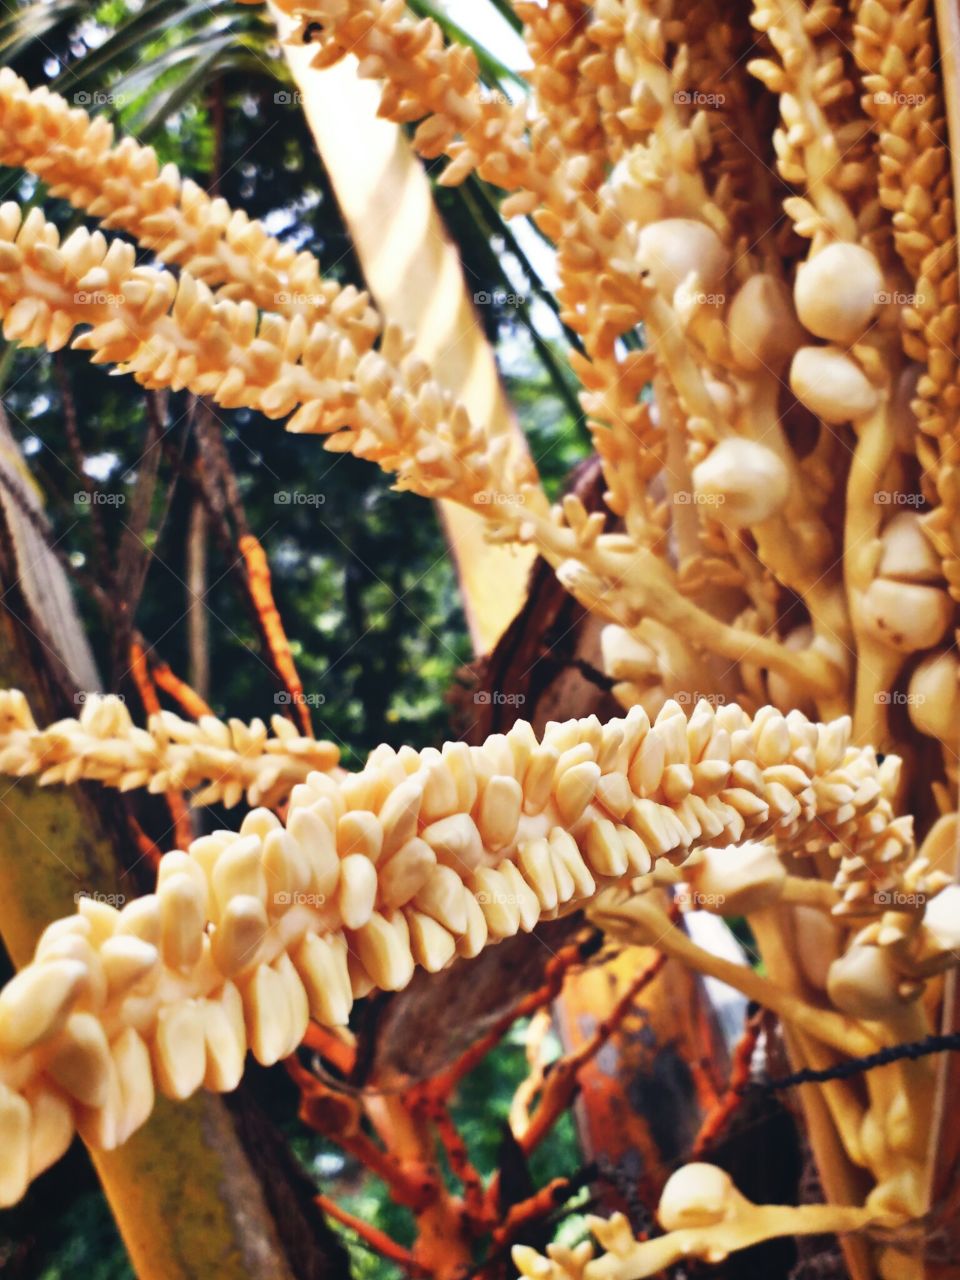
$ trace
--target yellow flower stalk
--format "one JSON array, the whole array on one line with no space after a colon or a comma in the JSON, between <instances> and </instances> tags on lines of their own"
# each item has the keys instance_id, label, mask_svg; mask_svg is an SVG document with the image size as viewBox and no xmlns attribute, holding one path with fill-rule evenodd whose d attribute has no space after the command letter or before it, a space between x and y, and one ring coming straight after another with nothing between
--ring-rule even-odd
<instances>
[{"instance_id":1,"label":"yellow flower stalk","mask_svg":"<svg viewBox=\"0 0 960 1280\"><path fill-rule=\"evenodd\" d=\"M165 262L189 266L192 276L218 290L218 296L251 300L263 308L283 314L341 319L354 339L371 345L380 325L364 296L321 277L316 259L308 252L297 253L266 233L261 224L232 209L222 197L211 197L194 182L182 178L174 164L160 165L154 150L126 137L115 145L113 127L103 116L94 118L44 87L33 89L8 68L0 68L0 164L27 169L43 179L53 194L99 218L105 227L125 230Z\"/></svg>"},{"instance_id":2,"label":"yellow flower stalk","mask_svg":"<svg viewBox=\"0 0 960 1280\"><path fill-rule=\"evenodd\" d=\"M641 1280L692 1258L714 1263L724 1262L731 1253L775 1237L858 1230L873 1222L883 1226L898 1226L898 1217L852 1206L824 1205L779 1206L754 1204L736 1190L728 1174L715 1166L696 1162L674 1172L664 1187L657 1214L666 1234L651 1240L636 1240L627 1218L619 1213L607 1220L590 1216L588 1225L605 1252L597 1258L589 1241L572 1249L549 1245L546 1258L527 1246L515 1246L512 1257L521 1275L529 1280Z\"/></svg>"},{"instance_id":3,"label":"yellow flower stalk","mask_svg":"<svg viewBox=\"0 0 960 1280\"><path fill-rule=\"evenodd\" d=\"M248 1048L266 1066L294 1052L311 1016L330 1027L346 1023L354 999L374 989L400 990L419 966L434 971L589 900L601 889L649 877L660 860L682 865L696 848L767 837L784 850L827 849L888 858L891 848L910 854L909 824L893 819L884 786L891 774L870 752L848 747L849 724L818 725L768 708L752 720L738 708L699 704L689 717L669 702L652 725L639 708L603 727L596 719L549 724L541 740L524 721L473 749L459 742L419 752L378 747L361 772L339 778L316 772L294 788L284 824L266 808L250 811L237 832L218 831L160 859L156 892L121 908L84 898L75 915L50 925L40 939L34 959L0 994L0 1200L13 1204L34 1177L62 1154L76 1129L92 1145L112 1150L149 1117L156 1090L182 1100L203 1086L220 1092L237 1086Z\"/></svg>"},{"instance_id":4,"label":"yellow flower stalk","mask_svg":"<svg viewBox=\"0 0 960 1280\"><path fill-rule=\"evenodd\" d=\"M893 243L909 274L909 288L904 291L902 342L906 353L925 367L923 376L910 375L907 391L917 393L910 404L922 429L916 440L917 453L941 505L925 519L925 526L943 558L943 572L955 598L960 580L957 499L951 473L959 428L956 386L956 347L959 334L956 227L942 94L931 42L933 17L926 1L905 3L901 0L867 0L857 6L853 51L863 75L863 108L874 123L881 160L878 181L879 200L892 213Z\"/></svg>"},{"instance_id":5,"label":"yellow flower stalk","mask_svg":"<svg viewBox=\"0 0 960 1280\"><path fill-rule=\"evenodd\" d=\"M252 407L275 419L296 411L286 427L299 432L331 432L347 427L335 444L397 471L401 485L415 483L421 493L455 497L467 502L492 488L515 493L534 478L528 456L512 457L509 435L492 444L450 395L433 382L423 361L409 353L409 341L392 325L386 330L379 351L361 350L337 326L267 313L259 316L253 303L217 299L207 286L184 270L178 280L163 270L136 266L134 247L79 228L60 245L58 230L35 209L23 220L17 204L0 206L0 304L6 337L55 351L66 345L77 325L93 325L73 345L92 352L95 363L117 363L146 387L171 387L213 397L225 407ZM333 310L341 326L360 302L343 294Z\"/></svg>"},{"instance_id":6,"label":"yellow flower stalk","mask_svg":"<svg viewBox=\"0 0 960 1280\"><path fill-rule=\"evenodd\" d=\"M196 724L167 711L151 716L145 729L135 725L123 701L111 695L86 694L80 718L63 720L39 729L20 690L0 690L0 772L17 777L37 775L40 785L90 780L125 791L143 786L155 794L171 788L189 790L195 804L221 803L232 808L244 798L253 806L277 807L312 772L333 770L341 757L335 743L300 736L291 722L278 714L271 718L272 735L263 721L243 722L234 718L227 722L205 715Z\"/></svg>"}]
</instances>

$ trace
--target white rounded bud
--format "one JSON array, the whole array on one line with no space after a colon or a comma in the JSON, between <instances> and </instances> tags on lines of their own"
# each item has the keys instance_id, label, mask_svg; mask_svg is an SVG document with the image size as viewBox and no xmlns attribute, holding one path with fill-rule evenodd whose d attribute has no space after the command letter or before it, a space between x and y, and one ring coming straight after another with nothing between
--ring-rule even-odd
<instances>
[{"instance_id":1,"label":"white rounded bud","mask_svg":"<svg viewBox=\"0 0 960 1280\"><path fill-rule=\"evenodd\" d=\"M883 299L884 276L875 256L867 249L859 245L847 243L833 243L802 264L798 269L794 292L797 314L804 327L817 336L848 347L866 331Z\"/></svg>"},{"instance_id":2,"label":"white rounded bud","mask_svg":"<svg viewBox=\"0 0 960 1280\"><path fill-rule=\"evenodd\" d=\"M694 892L693 904L723 915L743 915L774 904L782 895L787 873L776 849L772 844L756 841L748 841L738 847L726 848L709 848L703 851L699 862L683 870Z\"/></svg>"},{"instance_id":3,"label":"white rounded bud","mask_svg":"<svg viewBox=\"0 0 960 1280\"><path fill-rule=\"evenodd\" d=\"M827 984L828 997L836 1008L852 1017L879 1021L906 1004L899 991L900 979L887 951L877 946L854 943L830 967Z\"/></svg>"},{"instance_id":4,"label":"white rounded bud","mask_svg":"<svg viewBox=\"0 0 960 1280\"><path fill-rule=\"evenodd\" d=\"M950 623L954 605L945 591L932 586L894 581L880 576L873 580L863 597L860 608L860 619L864 628L885 645L901 653L910 653L931 648L940 642Z\"/></svg>"},{"instance_id":5,"label":"white rounded bud","mask_svg":"<svg viewBox=\"0 0 960 1280\"><path fill-rule=\"evenodd\" d=\"M704 387L714 406L720 418L728 422L733 422L737 407L737 401L735 393L729 384L718 379L706 377L704 381Z\"/></svg>"},{"instance_id":6,"label":"white rounded bud","mask_svg":"<svg viewBox=\"0 0 960 1280\"><path fill-rule=\"evenodd\" d=\"M796 350L790 369L790 385L798 399L813 413L827 423L837 425L864 417L876 408L879 398L877 390L869 381L857 363L839 348L806 346Z\"/></svg>"},{"instance_id":7,"label":"white rounded bud","mask_svg":"<svg viewBox=\"0 0 960 1280\"><path fill-rule=\"evenodd\" d=\"M643 226L638 239L639 259L642 269L649 271L658 290L666 297L671 298L678 287L694 271L704 291L714 292L721 282L729 264L729 252L713 229L704 222L683 218L668 218Z\"/></svg>"},{"instance_id":8,"label":"white rounded bud","mask_svg":"<svg viewBox=\"0 0 960 1280\"><path fill-rule=\"evenodd\" d=\"M696 1162L677 1169L665 1183L657 1210L657 1217L665 1231L702 1227L718 1223L729 1217L744 1200L727 1172L711 1164Z\"/></svg>"},{"instance_id":9,"label":"white rounded bud","mask_svg":"<svg viewBox=\"0 0 960 1280\"><path fill-rule=\"evenodd\" d=\"M944 888L926 904L923 920L923 924L928 943L943 951L955 951L960 945L960 884L950 884Z\"/></svg>"},{"instance_id":10,"label":"white rounded bud","mask_svg":"<svg viewBox=\"0 0 960 1280\"><path fill-rule=\"evenodd\" d=\"M942 579L942 568L939 556L923 530L921 517L915 512L903 511L893 517L881 534L883 549L878 571L880 576L897 579L907 582L936 582Z\"/></svg>"},{"instance_id":11,"label":"white rounded bud","mask_svg":"<svg viewBox=\"0 0 960 1280\"><path fill-rule=\"evenodd\" d=\"M667 209L667 199L663 188L644 181L635 171L632 154L628 153L614 167L609 180L610 190L618 211L625 221L633 221L642 226L664 217Z\"/></svg>"},{"instance_id":12,"label":"white rounded bud","mask_svg":"<svg viewBox=\"0 0 960 1280\"><path fill-rule=\"evenodd\" d=\"M643 680L658 673L657 655L654 650L617 624L607 624L601 632L601 652L604 672L616 681L628 681Z\"/></svg>"},{"instance_id":13,"label":"white rounded bud","mask_svg":"<svg viewBox=\"0 0 960 1280\"><path fill-rule=\"evenodd\" d=\"M804 338L803 331L795 316L788 289L782 281L769 274L762 273L750 277L738 291L731 302L726 320L728 329L731 355L738 366L749 373L765 368L775 373L780 371Z\"/></svg>"},{"instance_id":14,"label":"white rounded bud","mask_svg":"<svg viewBox=\"0 0 960 1280\"><path fill-rule=\"evenodd\" d=\"M908 712L911 723L920 732L944 742L955 742L960 726L960 663L955 652L946 650L928 655L919 663L910 680L908 688Z\"/></svg>"},{"instance_id":15,"label":"white rounded bud","mask_svg":"<svg viewBox=\"0 0 960 1280\"><path fill-rule=\"evenodd\" d=\"M712 506L711 513L726 524L737 528L760 523L776 514L783 507L789 492L789 473L782 459L765 445L738 436L721 441L693 470L692 481L699 500Z\"/></svg>"}]
</instances>

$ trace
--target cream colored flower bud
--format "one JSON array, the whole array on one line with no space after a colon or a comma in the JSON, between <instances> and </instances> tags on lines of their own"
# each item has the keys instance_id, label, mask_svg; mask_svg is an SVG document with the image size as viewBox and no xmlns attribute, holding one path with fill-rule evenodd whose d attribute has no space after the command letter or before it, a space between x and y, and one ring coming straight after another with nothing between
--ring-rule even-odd
<instances>
[{"instance_id":1,"label":"cream colored flower bud","mask_svg":"<svg viewBox=\"0 0 960 1280\"><path fill-rule=\"evenodd\" d=\"M734 391L727 383L715 378L705 377L704 382L704 387L721 419L732 422L737 409L737 399Z\"/></svg>"},{"instance_id":2,"label":"cream colored flower bud","mask_svg":"<svg viewBox=\"0 0 960 1280\"><path fill-rule=\"evenodd\" d=\"M915 652L933 647L941 641L950 623L954 605L945 591L928 585L900 582L879 576L873 580L863 597L860 608L861 623L876 639L901 653Z\"/></svg>"},{"instance_id":3,"label":"cream colored flower bud","mask_svg":"<svg viewBox=\"0 0 960 1280\"><path fill-rule=\"evenodd\" d=\"M944 650L926 656L917 667L910 680L908 688L908 712L910 720L917 730L940 741L955 744L960 733L960 663L955 652Z\"/></svg>"},{"instance_id":4,"label":"cream colored flower bud","mask_svg":"<svg viewBox=\"0 0 960 1280\"><path fill-rule=\"evenodd\" d=\"M701 860L687 870L687 878L693 891L692 904L725 915L742 915L773 904L780 898L786 878L786 870L773 845L753 840L736 847L705 849Z\"/></svg>"},{"instance_id":5,"label":"cream colored flower bud","mask_svg":"<svg viewBox=\"0 0 960 1280\"><path fill-rule=\"evenodd\" d=\"M888 578L895 578L905 582L926 583L939 581L942 577L941 561L929 539L924 533L921 518L916 512L903 511L894 516L886 526L881 536L883 549L878 571L879 575Z\"/></svg>"},{"instance_id":6,"label":"cream colored flower bud","mask_svg":"<svg viewBox=\"0 0 960 1280\"><path fill-rule=\"evenodd\" d=\"M942 951L956 951L960 946L960 884L950 884L939 892L926 906L923 918L923 926L929 942Z\"/></svg>"},{"instance_id":7,"label":"cream colored flower bud","mask_svg":"<svg viewBox=\"0 0 960 1280\"><path fill-rule=\"evenodd\" d=\"M800 266L797 273L794 295L797 313L803 325L816 336L847 346L855 342L869 325L883 298L884 279L878 261L870 251L856 244L835 243L828 246Z\"/></svg>"},{"instance_id":8,"label":"cream colored flower bud","mask_svg":"<svg viewBox=\"0 0 960 1280\"><path fill-rule=\"evenodd\" d=\"M795 316L789 292L785 284L772 275L762 273L750 277L733 297L727 316L731 355L739 367L748 372L766 368L775 373L780 371L793 353L804 340L803 331Z\"/></svg>"},{"instance_id":9,"label":"cream colored flower bud","mask_svg":"<svg viewBox=\"0 0 960 1280\"><path fill-rule=\"evenodd\" d=\"M668 218L645 226L640 233L638 242L639 260L643 269L649 271L658 290L670 299L679 285L693 272L705 291L714 293L721 282L729 264L729 253L715 231L705 223L694 219Z\"/></svg>"},{"instance_id":10,"label":"cream colored flower bud","mask_svg":"<svg viewBox=\"0 0 960 1280\"><path fill-rule=\"evenodd\" d=\"M880 1020L902 1007L905 1002L899 993L900 977L887 950L877 946L855 943L830 966L827 983L827 993L832 1003L841 1011L853 1017L871 1020Z\"/></svg>"},{"instance_id":11,"label":"cream colored flower bud","mask_svg":"<svg viewBox=\"0 0 960 1280\"><path fill-rule=\"evenodd\" d=\"M605 674L618 681L642 680L658 673L657 656L653 649L636 638L624 628L614 624L608 624L601 632L601 653Z\"/></svg>"},{"instance_id":12,"label":"cream colored flower bud","mask_svg":"<svg viewBox=\"0 0 960 1280\"><path fill-rule=\"evenodd\" d=\"M878 393L852 358L836 347L804 346L795 352L790 371L790 385L798 399L812 412L827 423L840 424L864 417L875 409L879 399Z\"/></svg>"},{"instance_id":13,"label":"cream colored flower bud","mask_svg":"<svg viewBox=\"0 0 960 1280\"><path fill-rule=\"evenodd\" d=\"M645 182L635 174L631 156L629 152L615 166L610 176L609 183L614 202L624 221L632 221L642 226L664 217L667 209L667 202L663 189Z\"/></svg>"},{"instance_id":14,"label":"cream colored flower bud","mask_svg":"<svg viewBox=\"0 0 960 1280\"><path fill-rule=\"evenodd\" d=\"M727 1172L711 1164L696 1162L684 1166L674 1172L664 1185L657 1211L657 1218L665 1231L704 1227L721 1222L737 1210L743 1199Z\"/></svg>"},{"instance_id":15,"label":"cream colored flower bud","mask_svg":"<svg viewBox=\"0 0 960 1280\"><path fill-rule=\"evenodd\" d=\"M783 461L768 447L755 441L734 437L720 442L702 462L695 467L692 474L693 485L700 501L711 504L708 510L724 523L736 528L757 524L775 515L786 501L789 490L789 474Z\"/></svg>"}]
</instances>

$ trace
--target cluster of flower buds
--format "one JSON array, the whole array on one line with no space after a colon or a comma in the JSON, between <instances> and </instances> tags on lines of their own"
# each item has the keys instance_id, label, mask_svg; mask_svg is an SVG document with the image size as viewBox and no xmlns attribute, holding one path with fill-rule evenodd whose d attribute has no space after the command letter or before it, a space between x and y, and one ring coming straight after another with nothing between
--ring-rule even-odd
<instances>
[{"instance_id":1,"label":"cluster of flower buds","mask_svg":"<svg viewBox=\"0 0 960 1280\"><path fill-rule=\"evenodd\" d=\"M0 164L25 168L41 177L51 193L99 218L104 227L125 230L165 262L189 265L192 276L218 290L218 296L252 300L258 307L288 315L303 314L312 321L329 315L341 293L356 294L322 278L316 258L309 251L298 252L267 234L261 224L232 209L222 197L211 198L198 184L183 179L173 163L161 166L154 150L126 137L115 146L113 126L103 117L91 118L82 107L74 107L45 87L32 89L9 68L0 69ZM353 340L371 345L379 328L378 317L364 301L350 316L349 331Z\"/></svg>"},{"instance_id":2,"label":"cluster of flower buds","mask_svg":"<svg viewBox=\"0 0 960 1280\"><path fill-rule=\"evenodd\" d=\"M218 300L208 287L184 270L178 280L163 270L136 266L134 246L77 228L61 245L58 231L36 208L24 219L17 204L0 205L0 312L5 336L55 351L63 347L79 324L93 326L73 342L97 363L117 363L146 387L183 389L214 397L223 407L252 407L275 419L293 413L286 427L293 432L342 433L328 443L337 450L348 449L398 473L400 484L431 496L450 496L469 504L492 489L514 494L536 477L526 451L517 450L511 432L491 440L455 399L430 378L428 369L396 326L387 326L378 350L360 351L344 330L352 313L365 308L362 295L343 290L332 304L330 321L258 312L252 301Z\"/></svg>"},{"instance_id":3,"label":"cluster of flower buds","mask_svg":"<svg viewBox=\"0 0 960 1280\"><path fill-rule=\"evenodd\" d=\"M475 52L463 44L445 45L442 29L432 19L417 19L404 5L377 0L280 0L280 7L301 20L293 40L308 40L318 48L312 64L321 68L330 67L352 52L358 59L358 75L384 81L378 114L399 122L420 122L414 134L414 145L422 155L436 157L446 152L452 161L439 179L445 185L459 184L475 170L485 179L507 189L525 188L512 212L529 212L539 202L536 193L547 185L547 174L534 167L526 137L526 107L523 101L513 106L498 96L481 94Z\"/></svg>"},{"instance_id":4,"label":"cluster of flower buds","mask_svg":"<svg viewBox=\"0 0 960 1280\"><path fill-rule=\"evenodd\" d=\"M418 965L431 972L591 899L599 889L647 876L661 858L681 865L694 848L766 837L788 848L882 843L893 822L874 756L847 746L848 724L819 725L769 708L752 720L736 706L714 708L702 701L688 717L676 703L666 703L653 725L641 708L603 726L596 718L548 725L541 741L525 721L475 747L452 741L440 750L378 747L357 775L314 773L293 788L284 824L267 808L250 811L238 832L217 831L160 860L156 892L118 908L97 899L83 899L76 914L47 927L33 959L0 993L0 1200L10 1204L62 1152L76 1127L91 1144L111 1149L150 1115L155 1090L183 1099L201 1087L231 1090L240 1078L247 1048L267 1066L294 1052L311 1016L327 1026L347 1023L353 1000L373 990L403 989Z\"/></svg>"},{"instance_id":5,"label":"cluster of flower buds","mask_svg":"<svg viewBox=\"0 0 960 1280\"><path fill-rule=\"evenodd\" d=\"M341 756L335 743L301 736L290 721L279 714L271 717L272 736L259 718L248 724L233 717L227 723L207 714L194 723L165 710L150 716L146 730L135 725L123 700L111 695L86 694L80 717L61 720L44 728L37 727L24 694L17 689L0 691L0 773L21 777L37 775L41 786L89 779L123 791L144 787L154 794L173 789L191 791L196 804L221 803L231 808L245 798L248 804L276 808L312 772L333 770Z\"/></svg>"}]
</instances>

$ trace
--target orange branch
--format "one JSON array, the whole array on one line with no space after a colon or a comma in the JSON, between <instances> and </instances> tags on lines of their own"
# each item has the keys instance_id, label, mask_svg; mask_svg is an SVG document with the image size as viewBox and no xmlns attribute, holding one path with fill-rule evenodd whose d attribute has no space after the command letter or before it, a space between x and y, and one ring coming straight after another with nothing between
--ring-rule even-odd
<instances>
[{"instance_id":1,"label":"orange branch","mask_svg":"<svg viewBox=\"0 0 960 1280\"><path fill-rule=\"evenodd\" d=\"M165 661L152 664L152 677L157 686L173 698L187 715L194 719L214 714L209 705L190 685L175 674Z\"/></svg>"},{"instance_id":2,"label":"orange branch","mask_svg":"<svg viewBox=\"0 0 960 1280\"><path fill-rule=\"evenodd\" d=\"M464 1193L464 1206L468 1217L476 1227L480 1228L486 1219L485 1193L481 1176L472 1164L465 1144L453 1121L444 1099L436 1095L428 1095L421 1091L408 1105L414 1120L431 1123L447 1156L451 1170L462 1184Z\"/></svg>"},{"instance_id":3,"label":"orange branch","mask_svg":"<svg viewBox=\"0 0 960 1280\"><path fill-rule=\"evenodd\" d=\"M148 716L158 714L161 709L158 697L149 671L144 647L140 640L133 638L130 643L130 674L136 686L145 711ZM171 788L164 792L165 797L170 813L177 845L182 849L187 849L193 839L193 829L182 791Z\"/></svg>"},{"instance_id":4,"label":"orange branch","mask_svg":"<svg viewBox=\"0 0 960 1280\"><path fill-rule=\"evenodd\" d=\"M734 1051L727 1092L706 1115L692 1146L689 1159L700 1160L716 1141L743 1100L742 1089L749 1081L751 1063L761 1030L762 1012L758 1010L747 1021L743 1032Z\"/></svg>"},{"instance_id":5,"label":"orange branch","mask_svg":"<svg viewBox=\"0 0 960 1280\"><path fill-rule=\"evenodd\" d=\"M435 1196L434 1184L426 1185L422 1176L410 1176L393 1154L380 1148L362 1129L362 1105L353 1095L335 1090L321 1081L293 1056L285 1060L286 1069L301 1093L299 1116L310 1128L335 1142L344 1150L385 1182L393 1199L417 1213Z\"/></svg>"},{"instance_id":6,"label":"orange branch","mask_svg":"<svg viewBox=\"0 0 960 1280\"><path fill-rule=\"evenodd\" d=\"M557 1177L526 1199L510 1207L504 1220L493 1232L493 1241L496 1246L502 1247L515 1237L526 1224L546 1216L564 1200L571 1189L569 1179L562 1177Z\"/></svg>"},{"instance_id":7,"label":"orange branch","mask_svg":"<svg viewBox=\"0 0 960 1280\"><path fill-rule=\"evenodd\" d=\"M130 673L136 685L144 709L148 716L160 713L161 707L148 668L145 650L140 640L135 638L131 640L129 653L130 661Z\"/></svg>"},{"instance_id":8,"label":"orange branch","mask_svg":"<svg viewBox=\"0 0 960 1280\"><path fill-rule=\"evenodd\" d=\"M158 869L162 854L160 849L150 838L132 815L128 814L128 821L136 841L140 853L154 871Z\"/></svg>"},{"instance_id":9,"label":"orange branch","mask_svg":"<svg viewBox=\"0 0 960 1280\"><path fill-rule=\"evenodd\" d=\"M442 1073L412 1091L410 1098L414 1106L421 1104L420 1094L425 1095L428 1105L431 1098L449 1098L458 1082L466 1076L496 1045L519 1018L530 1015L556 998L562 988L567 971L583 959L583 946L575 942L560 948L546 964L545 979L541 986L521 999L511 1010L498 1020L490 1030L467 1049L461 1057Z\"/></svg>"},{"instance_id":10,"label":"orange branch","mask_svg":"<svg viewBox=\"0 0 960 1280\"><path fill-rule=\"evenodd\" d=\"M356 1058L355 1048L342 1039L332 1029L323 1027L316 1023L309 1022L303 1043L306 1047L323 1057L347 1077L354 1069Z\"/></svg>"},{"instance_id":11,"label":"orange branch","mask_svg":"<svg viewBox=\"0 0 960 1280\"><path fill-rule=\"evenodd\" d=\"M518 1141L525 1155L531 1153L571 1103L577 1086L577 1074L584 1064L596 1055L625 1018L636 997L658 974L666 962L666 953L659 953L628 987L608 1017L599 1023L593 1035L576 1051L558 1060L551 1068L546 1078L539 1105L528 1128Z\"/></svg>"},{"instance_id":12,"label":"orange branch","mask_svg":"<svg viewBox=\"0 0 960 1280\"><path fill-rule=\"evenodd\" d=\"M382 1231L340 1207L336 1202L321 1193L315 1196L315 1204L326 1214L356 1232L359 1237L379 1254L403 1267L411 1274L420 1277L429 1277L429 1272L419 1264L408 1250L395 1242Z\"/></svg>"},{"instance_id":13,"label":"orange branch","mask_svg":"<svg viewBox=\"0 0 960 1280\"><path fill-rule=\"evenodd\" d=\"M302 684L295 665L291 649L273 595L269 565L263 548L254 534L245 533L238 539L238 548L244 560L248 579L250 595L259 619L273 664L296 710L305 736L313 736L311 719Z\"/></svg>"}]
</instances>

